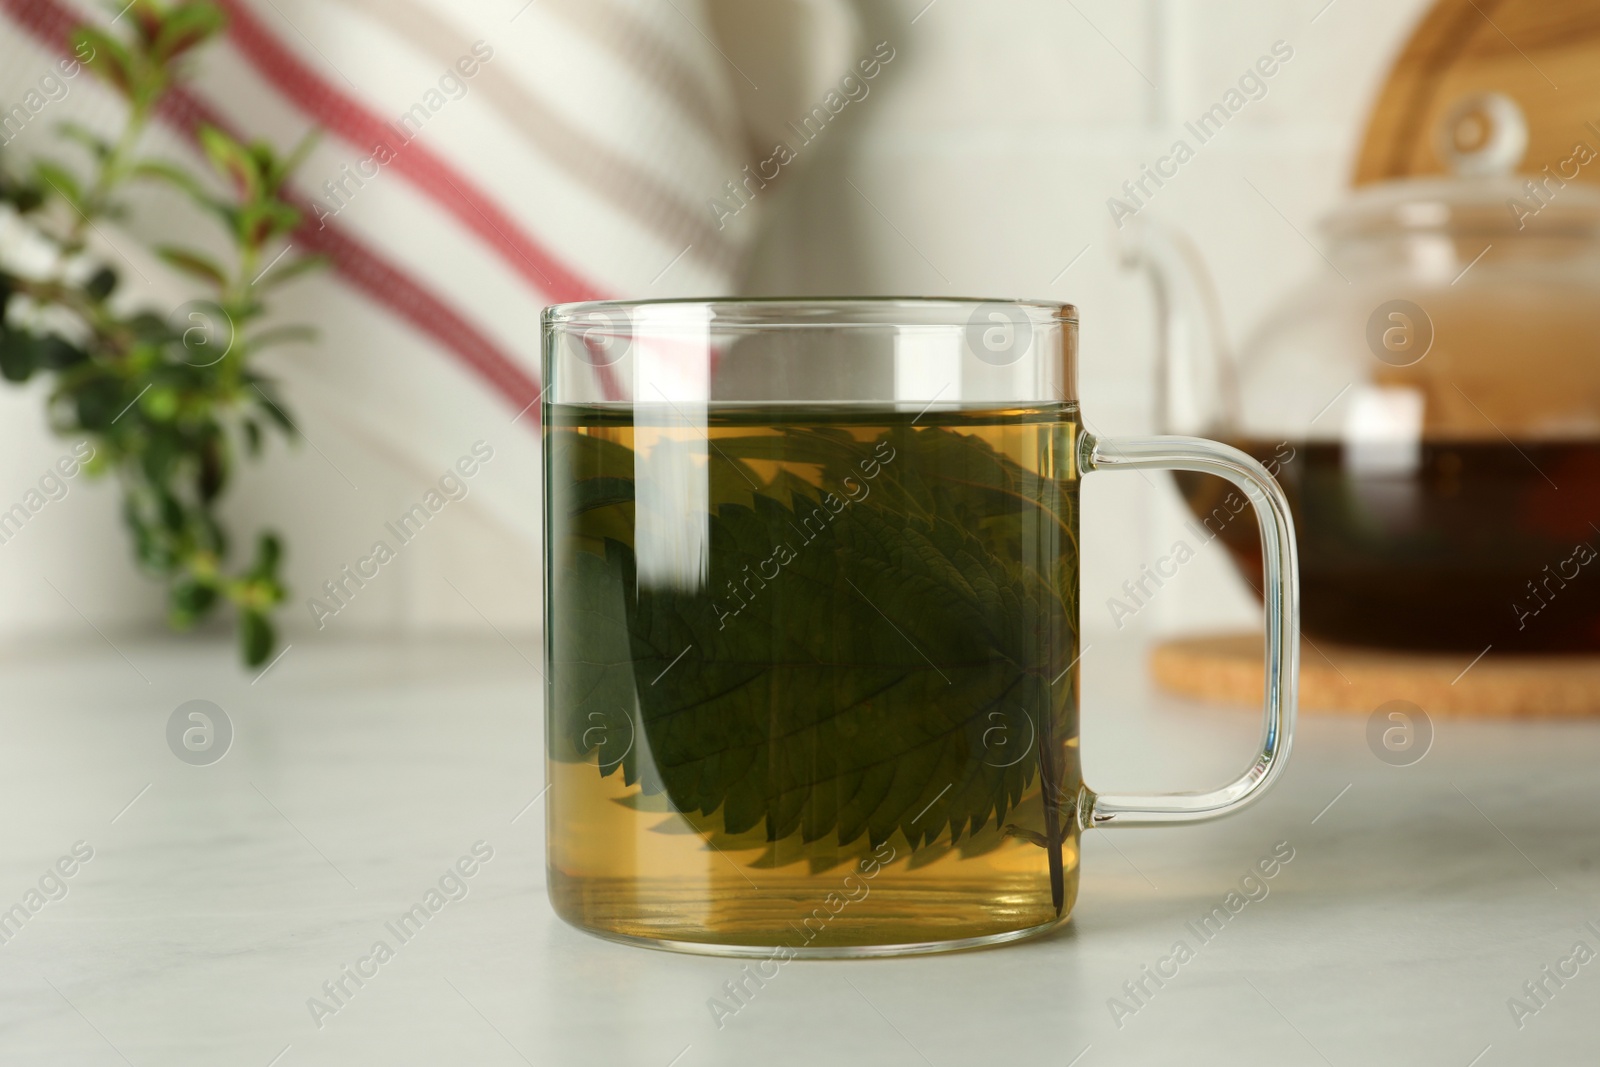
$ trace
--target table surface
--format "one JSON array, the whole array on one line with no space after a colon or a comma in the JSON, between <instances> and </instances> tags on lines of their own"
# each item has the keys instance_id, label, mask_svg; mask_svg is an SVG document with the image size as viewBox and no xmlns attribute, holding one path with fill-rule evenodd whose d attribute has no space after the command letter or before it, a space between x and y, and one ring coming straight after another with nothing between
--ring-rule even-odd
<instances>
[{"instance_id":1,"label":"table surface","mask_svg":"<svg viewBox=\"0 0 1600 1067\"><path fill-rule=\"evenodd\" d=\"M1571 1064L1596 1062L1599 951L1600 724L1438 722L1429 754L1411 767L1386 764L1369 748L1365 718L1303 715L1289 771L1265 801L1230 820L1190 827L1089 833L1075 919L1048 938L986 951L896 960L790 962L720 1028L707 1005L742 964L617 946L579 933L557 920L545 900L537 640L520 636L410 643L303 643L257 680L239 673L222 645L157 641L11 649L1 654L0 917L0 1063L66 1065L589 1064L689 1067L711 1064L1309 1064ZM1206 709L1150 693L1139 647L1105 641L1085 651L1085 775L1101 789L1201 788L1236 773L1250 754L1259 724L1245 709ZM314 1017L307 1002L386 935L386 925L474 847L493 850L467 887L332 1013ZM226 757L206 767L180 762L166 741L173 709L197 698L223 707L235 733ZM1192 929L1275 847L1293 848L1293 859L1208 942ZM1156 966L1177 974L1133 999L1123 987Z\"/></svg>"}]
</instances>

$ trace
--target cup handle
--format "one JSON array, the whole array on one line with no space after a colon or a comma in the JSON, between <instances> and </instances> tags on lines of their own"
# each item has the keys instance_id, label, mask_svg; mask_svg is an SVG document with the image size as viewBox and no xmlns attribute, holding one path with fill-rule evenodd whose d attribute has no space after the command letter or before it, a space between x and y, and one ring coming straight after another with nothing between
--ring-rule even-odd
<instances>
[{"instance_id":1,"label":"cup handle","mask_svg":"<svg viewBox=\"0 0 1600 1067\"><path fill-rule=\"evenodd\" d=\"M1157 825L1207 820L1230 814L1257 800L1279 776L1289 756L1297 705L1299 638L1299 581L1296 545L1288 503L1280 487L1264 467L1239 449L1204 439L1178 436L1099 438L1087 433L1081 436L1078 453L1080 469L1084 474L1102 470L1187 470L1219 476L1238 486L1252 503L1259 522L1264 560L1265 672L1264 723L1259 752L1251 767L1232 783L1208 792L1155 794L1096 794L1085 785L1078 800L1078 819L1083 828Z\"/></svg>"}]
</instances>

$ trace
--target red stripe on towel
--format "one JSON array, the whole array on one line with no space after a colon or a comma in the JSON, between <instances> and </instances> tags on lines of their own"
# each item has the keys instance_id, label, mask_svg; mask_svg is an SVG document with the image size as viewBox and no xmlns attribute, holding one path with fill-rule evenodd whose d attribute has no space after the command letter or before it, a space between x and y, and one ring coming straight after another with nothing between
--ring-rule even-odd
<instances>
[{"instance_id":1,"label":"red stripe on towel","mask_svg":"<svg viewBox=\"0 0 1600 1067\"><path fill-rule=\"evenodd\" d=\"M320 125L362 151L372 151L377 145L387 145L396 156L386 165L405 175L413 184L491 246L515 270L555 302L600 299L600 290L567 267L529 235L469 178L426 147L419 144L310 68L290 49L281 43L243 0L219 0L230 16L229 35L244 57L291 102Z\"/></svg>"}]
</instances>

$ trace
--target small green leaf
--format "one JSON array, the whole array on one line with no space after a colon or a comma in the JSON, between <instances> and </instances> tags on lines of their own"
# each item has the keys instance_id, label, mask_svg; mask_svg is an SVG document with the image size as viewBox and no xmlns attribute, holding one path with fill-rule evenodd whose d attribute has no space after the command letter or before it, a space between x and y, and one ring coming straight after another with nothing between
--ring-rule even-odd
<instances>
[{"instance_id":1,"label":"small green leaf","mask_svg":"<svg viewBox=\"0 0 1600 1067\"><path fill-rule=\"evenodd\" d=\"M160 246L156 250L158 256L174 268L213 285L219 290L227 288L228 280L223 269L201 252L174 246Z\"/></svg>"},{"instance_id":2,"label":"small green leaf","mask_svg":"<svg viewBox=\"0 0 1600 1067\"><path fill-rule=\"evenodd\" d=\"M199 467L196 477L196 491L202 502L208 506L218 499L226 487L230 471L228 453L223 446L223 439L218 432L208 432L199 448Z\"/></svg>"},{"instance_id":3,"label":"small green leaf","mask_svg":"<svg viewBox=\"0 0 1600 1067\"><path fill-rule=\"evenodd\" d=\"M178 628L188 628L208 614L219 601L215 585L190 578L178 581L171 588L169 594L169 613L173 625Z\"/></svg>"},{"instance_id":4,"label":"small green leaf","mask_svg":"<svg viewBox=\"0 0 1600 1067\"><path fill-rule=\"evenodd\" d=\"M135 558L144 569L152 573L166 573L170 567L173 557L165 539L158 530L144 522L136 513L130 510L124 515L134 539Z\"/></svg>"},{"instance_id":5,"label":"small green leaf","mask_svg":"<svg viewBox=\"0 0 1600 1067\"><path fill-rule=\"evenodd\" d=\"M281 202L267 201L243 205L237 212L237 230L240 240L247 245L259 248L276 238L291 232L299 224L301 216L295 208Z\"/></svg>"},{"instance_id":6,"label":"small green leaf","mask_svg":"<svg viewBox=\"0 0 1600 1067\"><path fill-rule=\"evenodd\" d=\"M221 560L228 556L230 542L226 530L210 511L202 510L198 515L201 529L198 538L201 548L212 553Z\"/></svg>"},{"instance_id":7,"label":"small green leaf","mask_svg":"<svg viewBox=\"0 0 1600 1067\"><path fill-rule=\"evenodd\" d=\"M73 32L70 39L75 55L96 74L126 96L132 96L134 61L122 43L108 33L91 26L81 26Z\"/></svg>"},{"instance_id":8,"label":"small green leaf","mask_svg":"<svg viewBox=\"0 0 1600 1067\"><path fill-rule=\"evenodd\" d=\"M29 379L38 366L38 346L36 340L30 335L18 330L7 329L0 333L0 375L11 382L23 382Z\"/></svg>"},{"instance_id":9,"label":"small green leaf","mask_svg":"<svg viewBox=\"0 0 1600 1067\"><path fill-rule=\"evenodd\" d=\"M212 210L216 210L216 202L199 179L179 165L156 159L144 159L133 164L129 169L129 177L161 182L183 192L200 205Z\"/></svg>"},{"instance_id":10,"label":"small green leaf","mask_svg":"<svg viewBox=\"0 0 1600 1067\"><path fill-rule=\"evenodd\" d=\"M149 312L140 312L127 321L127 325L137 339L148 344L160 344L174 339L174 332L164 318Z\"/></svg>"},{"instance_id":11,"label":"small green leaf","mask_svg":"<svg viewBox=\"0 0 1600 1067\"><path fill-rule=\"evenodd\" d=\"M118 280L116 273L108 267L101 267L85 284L85 292L94 300L98 302L106 300L115 290Z\"/></svg>"},{"instance_id":12,"label":"small green leaf","mask_svg":"<svg viewBox=\"0 0 1600 1067\"><path fill-rule=\"evenodd\" d=\"M131 21L135 27L140 41L147 45L154 41L161 31L165 17L160 5L153 0L130 0L125 8L118 8L125 14L131 14ZM116 7L116 1L112 0L112 6Z\"/></svg>"},{"instance_id":13,"label":"small green leaf","mask_svg":"<svg viewBox=\"0 0 1600 1067\"><path fill-rule=\"evenodd\" d=\"M242 424L248 453L252 458L260 456L263 444L262 431L259 423L254 418L245 418Z\"/></svg>"},{"instance_id":14,"label":"small green leaf","mask_svg":"<svg viewBox=\"0 0 1600 1067\"><path fill-rule=\"evenodd\" d=\"M19 214L25 215L37 211L44 203L44 193L35 182L19 182L15 187L5 190L4 195L12 204Z\"/></svg>"},{"instance_id":15,"label":"small green leaf","mask_svg":"<svg viewBox=\"0 0 1600 1067\"><path fill-rule=\"evenodd\" d=\"M122 382L112 377L97 377L80 384L72 395L80 428L92 431L107 431L133 397L124 395Z\"/></svg>"},{"instance_id":16,"label":"small green leaf","mask_svg":"<svg viewBox=\"0 0 1600 1067\"><path fill-rule=\"evenodd\" d=\"M305 273L323 268L329 263L328 257L321 255L312 255L298 258L274 268L258 283L261 288L270 289L283 284Z\"/></svg>"},{"instance_id":17,"label":"small green leaf","mask_svg":"<svg viewBox=\"0 0 1600 1067\"><path fill-rule=\"evenodd\" d=\"M225 19L221 11L208 2L181 4L168 13L150 46L151 57L157 62L167 62L194 48L220 32L225 24Z\"/></svg>"},{"instance_id":18,"label":"small green leaf","mask_svg":"<svg viewBox=\"0 0 1600 1067\"><path fill-rule=\"evenodd\" d=\"M57 129L63 139L75 142L86 148L97 161L103 161L111 154L112 146L105 139L83 124L71 120L58 123Z\"/></svg>"},{"instance_id":19,"label":"small green leaf","mask_svg":"<svg viewBox=\"0 0 1600 1067\"><path fill-rule=\"evenodd\" d=\"M276 578L283 551L281 540L274 533L262 533L258 540L256 560L249 574L250 578L257 580L272 580Z\"/></svg>"},{"instance_id":20,"label":"small green leaf","mask_svg":"<svg viewBox=\"0 0 1600 1067\"><path fill-rule=\"evenodd\" d=\"M276 642L274 628L266 616L260 612L250 609L241 612L239 622L239 632L243 659L248 666L257 667L266 662Z\"/></svg>"},{"instance_id":21,"label":"small green leaf","mask_svg":"<svg viewBox=\"0 0 1600 1067\"><path fill-rule=\"evenodd\" d=\"M271 170L271 191L276 192L282 185L303 163L320 140L320 130L313 129L308 131L286 157L276 161Z\"/></svg>"},{"instance_id":22,"label":"small green leaf","mask_svg":"<svg viewBox=\"0 0 1600 1067\"><path fill-rule=\"evenodd\" d=\"M214 169L232 183L241 200L248 202L254 202L262 192L261 178L254 158L246 147L220 129L208 125L200 127L198 135L205 152Z\"/></svg>"},{"instance_id":23,"label":"small green leaf","mask_svg":"<svg viewBox=\"0 0 1600 1067\"><path fill-rule=\"evenodd\" d=\"M144 391L139 402L140 410L154 422L170 422L177 415L180 404L180 394L176 389L170 386L161 385L148 388Z\"/></svg>"},{"instance_id":24,"label":"small green leaf","mask_svg":"<svg viewBox=\"0 0 1600 1067\"><path fill-rule=\"evenodd\" d=\"M293 422L278 400L269 386L258 384L255 388L258 400L258 408L285 433L292 437L299 437Z\"/></svg>"},{"instance_id":25,"label":"small green leaf","mask_svg":"<svg viewBox=\"0 0 1600 1067\"><path fill-rule=\"evenodd\" d=\"M89 358L86 352L53 333L42 339L38 344L38 365L54 370L63 370L84 362Z\"/></svg>"},{"instance_id":26,"label":"small green leaf","mask_svg":"<svg viewBox=\"0 0 1600 1067\"><path fill-rule=\"evenodd\" d=\"M174 474L181 455L181 441L169 430L154 427L155 431L144 443L143 451L139 455L139 463L148 482L161 490L162 519L171 533L178 534L183 530L182 508L176 497L167 492L165 488Z\"/></svg>"},{"instance_id":27,"label":"small green leaf","mask_svg":"<svg viewBox=\"0 0 1600 1067\"><path fill-rule=\"evenodd\" d=\"M76 211L85 212L85 205L81 187L73 174L57 163L44 159L34 161L34 173L42 183L52 189L69 203Z\"/></svg>"},{"instance_id":28,"label":"small green leaf","mask_svg":"<svg viewBox=\"0 0 1600 1067\"><path fill-rule=\"evenodd\" d=\"M182 503L173 495L164 489L157 490L160 519L161 524L165 532L175 537L181 536L185 532L186 516ZM163 485L166 479L152 477L151 481L158 486Z\"/></svg>"}]
</instances>

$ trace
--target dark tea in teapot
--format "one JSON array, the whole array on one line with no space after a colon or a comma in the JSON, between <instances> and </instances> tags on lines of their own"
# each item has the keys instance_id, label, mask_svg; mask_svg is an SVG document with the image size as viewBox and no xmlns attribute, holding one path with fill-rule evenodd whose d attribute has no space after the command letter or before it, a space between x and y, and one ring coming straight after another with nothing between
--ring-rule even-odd
<instances>
[{"instance_id":1,"label":"dark tea in teapot","mask_svg":"<svg viewBox=\"0 0 1600 1067\"><path fill-rule=\"evenodd\" d=\"M1349 463L1342 443L1296 443L1243 439L1233 443L1270 467L1289 497L1300 541L1304 631L1316 640L1414 650L1600 652L1600 442L1424 441L1410 471L1363 472ZM1175 476L1191 509L1226 546L1244 575L1260 574L1258 538L1251 523L1233 518L1232 488L1215 479L1180 472Z\"/></svg>"}]
</instances>

